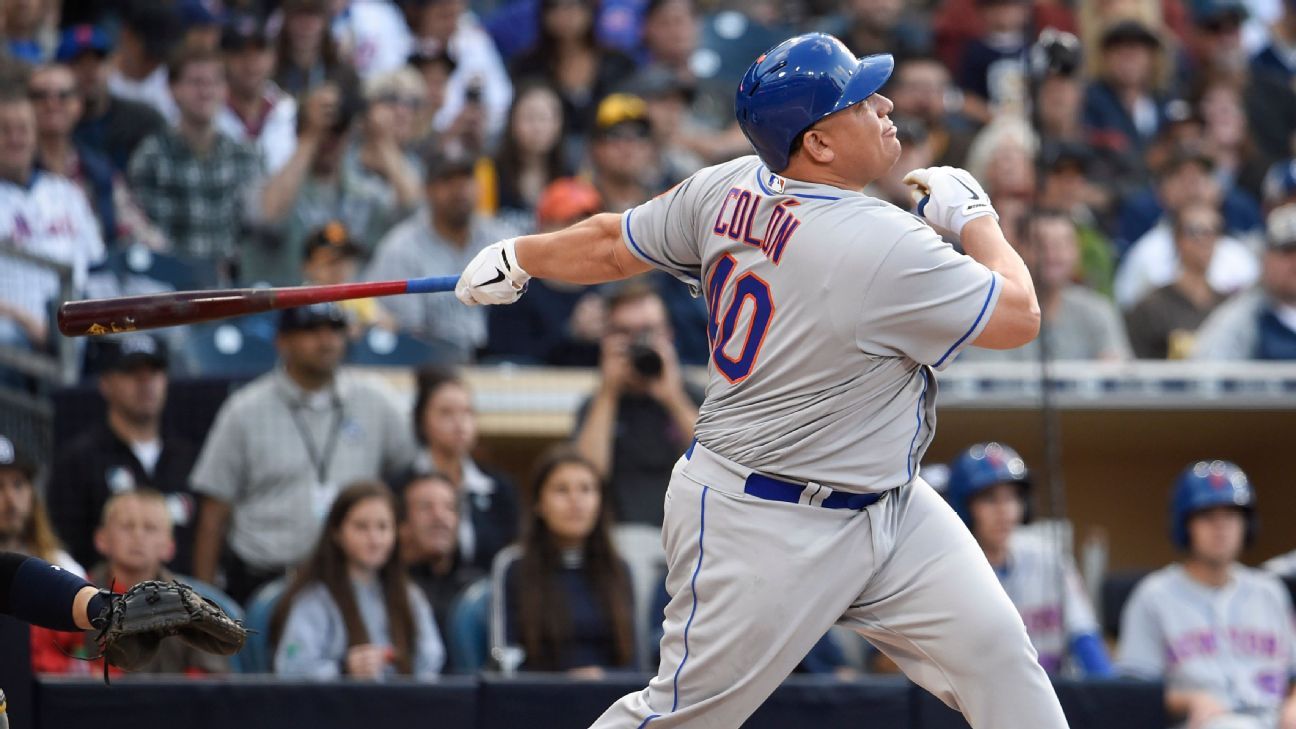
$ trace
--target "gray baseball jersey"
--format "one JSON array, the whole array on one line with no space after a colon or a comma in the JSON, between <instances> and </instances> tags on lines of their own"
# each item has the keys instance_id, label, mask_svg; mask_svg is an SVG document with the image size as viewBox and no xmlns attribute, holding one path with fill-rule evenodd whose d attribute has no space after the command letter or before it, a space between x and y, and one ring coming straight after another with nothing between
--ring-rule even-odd
<instances>
[{"instance_id":1,"label":"gray baseball jersey","mask_svg":"<svg viewBox=\"0 0 1296 729\"><path fill-rule=\"evenodd\" d=\"M1288 689L1289 679L1296 671L1296 640L1290 596L1275 576L1241 566L1235 567L1231 582L1215 590L1190 578L1181 565L1171 565L1148 576L1137 586L1123 612L1117 664L1122 673L1148 678L1164 678L1169 688L1208 691L1234 711L1274 720Z\"/></svg>"},{"instance_id":2,"label":"gray baseball jersey","mask_svg":"<svg viewBox=\"0 0 1296 729\"><path fill-rule=\"evenodd\" d=\"M715 452L759 472L859 492L884 490L910 482L934 433L936 382L931 370L945 367L987 324L1002 289L1001 277L948 245L921 219L881 200L831 186L788 179L769 172L755 156L750 156L701 170L666 193L623 214L623 242L638 258L687 282L707 298L711 352L707 392L696 427L697 439Z\"/></svg>"},{"instance_id":3,"label":"gray baseball jersey","mask_svg":"<svg viewBox=\"0 0 1296 729\"><path fill-rule=\"evenodd\" d=\"M1098 625L1073 561L1064 557L1058 549L1039 535L1018 531L1010 537L1008 564L996 571L1005 590L1020 614L1043 667L1052 674L1062 669L1071 639L1081 635L1098 633Z\"/></svg>"}]
</instances>

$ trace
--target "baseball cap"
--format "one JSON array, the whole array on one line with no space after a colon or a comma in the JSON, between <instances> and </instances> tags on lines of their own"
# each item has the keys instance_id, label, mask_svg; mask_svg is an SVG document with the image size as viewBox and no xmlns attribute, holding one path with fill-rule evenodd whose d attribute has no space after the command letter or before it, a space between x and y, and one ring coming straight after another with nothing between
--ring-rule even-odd
<instances>
[{"instance_id":1,"label":"baseball cap","mask_svg":"<svg viewBox=\"0 0 1296 729\"><path fill-rule=\"evenodd\" d=\"M344 329L348 324L345 312L336 303L327 302L300 307L286 309L281 312L277 330L280 334L288 332L310 330L325 326L335 329Z\"/></svg>"},{"instance_id":2,"label":"baseball cap","mask_svg":"<svg viewBox=\"0 0 1296 729\"><path fill-rule=\"evenodd\" d=\"M613 93L604 98L599 104L596 111L594 134L597 137L605 137L614 135L613 130L632 130L639 136L648 136L650 130L646 103L641 97L625 93Z\"/></svg>"},{"instance_id":3,"label":"baseball cap","mask_svg":"<svg viewBox=\"0 0 1296 729\"><path fill-rule=\"evenodd\" d=\"M1078 169L1082 174L1087 171L1093 155L1089 148L1083 144L1075 142L1046 143L1043 149L1043 156L1045 171L1052 172L1067 168Z\"/></svg>"},{"instance_id":4,"label":"baseball cap","mask_svg":"<svg viewBox=\"0 0 1296 729\"><path fill-rule=\"evenodd\" d=\"M1249 14L1246 5L1240 0L1192 0L1189 4L1192 17L1195 24L1206 27L1214 27L1226 22L1240 23L1247 18Z\"/></svg>"},{"instance_id":5,"label":"baseball cap","mask_svg":"<svg viewBox=\"0 0 1296 729\"><path fill-rule=\"evenodd\" d=\"M169 362L169 354L165 344L154 336L146 333L131 333L114 340L104 340L99 351L100 372L128 371L139 365L147 365L157 369L166 370Z\"/></svg>"},{"instance_id":6,"label":"baseball cap","mask_svg":"<svg viewBox=\"0 0 1296 729\"><path fill-rule=\"evenodd\" d=\"M443 148L431 146L424 155L425 179L429 182L454 175L470 175L474 173L476 166L476 158L460 148Z\"/></svg>"},{"instance_id":7,"label":"baseball cap","mask_svg":"<svg viewBox=\"0 0 1296 729\"><path fill-rule=\"evenodd\" d=\"M1101 47L1105 49L1114 45L1129 43L1139 43L1152 48L1158 48L1162 45L1160 39L1147 25L1135 20L1123 20L1112 25L1103 32L1101 38Z\"/></svg>"},{"instance_id":8,"label":"baseball cap","mask_svg":"<svg viewBox=\"0 0 1296 729\"><path fill-rule=\"evenodd\" d=\"M27 455L23 449L18 448L11 438L0 433L0 468L15 468L23 472L29 480L34 477L36 470L36 465Z\"/></svg>"},{"instance_id":9,"label":"baseball cap","mask_svg":"<svg viewBox=\"0 0 1296 729\"><path fill-rule=\"evenodd\" d=\"M1266 175L1262 185L1264 201L1268 204L1272 204L1282 200L1296 196L1296 158L1273 164Z\"/></svg>"},{"instance_id":10,"label":"baseball cap","mask_svg":"<svg viewBox=\"0 0 1296 729\"><path fill-rule=\"evenodd\" d=\"M304 258L309 261L318 251L325 250L330 251L335 258L344 257L362 257L365 250L353 240L347 228L341 221L332 220L308 235L304 247Z\"/></svg>"},{"instance_id":11,"label":"baseball cap","mask_svg":"<svg viewBox=\"0 0 1296 729\"><path fill-rule=\"evenodd\" d=\"M263 49L271 47L271 39L264 26L254 15L238 14L227 18L222 30L220 45L222 51L240 51L252 46Z\"/></svg>"},{"instance_id":12,"label":"baseball cap","mask_svg":"<svg viewBox=\"0 0 1296 729\"><path fill-rule=\"evenodd\" d=\"M56 53L56 60L61 63L66 63L76 59L85 53L93 53L102 58L107 56L112 51L112 45L105 31L97 26L86 24L80 24L65 29L61 34Z\"/></svg>"},{"instance_id":13,"label":"baseball cap","mask_svg":"<svg viewBox=\"0 0 1296 729\"><path fill-rule=\"evenodd\" d=\"M1270 212L1266 221L1266 239L1267 247L1272 250L1284 250L1296 248L1296 203L1279 206Z\"/></svg>"},{"instance_id":14,"label":"baseball cap","mask_svg":"<svg viewBox=\"0 0 1296 729\"><path fill-rule=\"evenodd\" d=\"M554 180L543 191L536 205L537 222L542 225L567 223L602 211L602 200L596 188L590 183L582 179L569 177Z\"/></svg>"},{"instance_id":15,"label":"baseball cap","mask_svg":"<svg viewBox=\"0 0 1296 729\"><path fill-rule=\"evenodd\" d=\"M221 25L221 16L210 0L181 0L179 7L181 21L185 30L195 27Z\"/></svg>"}]
</instances>

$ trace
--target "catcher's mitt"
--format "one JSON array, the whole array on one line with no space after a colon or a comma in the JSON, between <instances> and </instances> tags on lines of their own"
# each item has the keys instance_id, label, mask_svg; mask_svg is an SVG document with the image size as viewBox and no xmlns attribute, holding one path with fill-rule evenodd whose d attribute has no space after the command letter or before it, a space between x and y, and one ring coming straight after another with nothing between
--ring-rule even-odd
<instances>
[{"instance_id":1,"label":"catcher's mitt","mask_svg":"<svg viewBox=\"0 0 1296 729\"><path fill-rule=\"evenodd\" d=\"M219 655L232 655L242 648L248 632L240 622L232 619L214 602L200 595L190 587L179 582L146 581L135 585L121 595L111 595L109 605L92 623L100 631L97 637L101 654L107 663L127 671L139 669L155 655L162 639L174 635L196 649Z\"/></svg>"}]
</instances>

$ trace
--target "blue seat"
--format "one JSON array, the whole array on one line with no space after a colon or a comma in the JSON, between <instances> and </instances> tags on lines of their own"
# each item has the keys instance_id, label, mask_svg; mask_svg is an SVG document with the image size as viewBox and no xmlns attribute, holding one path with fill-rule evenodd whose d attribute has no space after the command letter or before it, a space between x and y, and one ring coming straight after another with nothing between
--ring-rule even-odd
<instances>
[{"instance_id":1,"label":"blue seat","mask_svg":"<svg viewBox=\"0 0 1296 729\"><path fill-rule=\"evenodd\" d=\"M490 577L483 577L472 583L459 595L452 609L446 632L450 643L447 647L451 666L456 673L475 673L485 668L489 655L489 625L492 590Z\"/></svg>"},{"instance_id":2,"label":"blue seat","mask_svg":"<svg viewBox=\"0 0 1296 729\"><path fill-rule=\"evenodd\" d=\"M195 327L185 343L185 356L192 371L200 377L254 377L272 369L277 361L277 352L272 342L258 335L250 328L239 323L223 322Z\"/></svg>"},{"instance_id":3,"label":"blue seat","mask_svg":"<svg viewBox=\"0 0 1296 729\"><path fill-rule=\"evenodd\" d=\"M246 644L242 650L236 657L236 669L241 673L271 673L273 655L269 642L270 623L279 600L287 586L288 578L284 577L270 582L257 589L250 598L247 607L245 625L250 631Z\"/></svg>"},{"instance_id":4,"label":"blue seat","mask_svg":"<svg viewBox=\"0 0 1296 729\"><path fill-rule=\"evenodd\" d=\"M430 363L455 361L458 355L454 350L444 345L430 342L402 333L395 333L376 327L372 327L350 343L347 354L346 362L351 365L372 366L419 367Z\"/></svg>"}]
</instances>

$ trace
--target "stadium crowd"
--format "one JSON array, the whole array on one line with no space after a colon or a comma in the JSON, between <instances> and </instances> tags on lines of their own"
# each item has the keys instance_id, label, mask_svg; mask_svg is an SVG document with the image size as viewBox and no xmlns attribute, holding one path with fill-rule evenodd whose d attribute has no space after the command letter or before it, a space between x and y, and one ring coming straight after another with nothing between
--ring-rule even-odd
<instances>
[{"instance_id":1,"label":"stadium crowd","mask_svg":"<svg viewBox=\"0 0 1296 729\"><path fill-rule=\"evenodd\" d=\"M68 288L78 298L221 286L280 286L453 274L492 241L635 207L705 166L751 152L731 115L735 80L759 52L797 31L831 31L858 54L894 53L897 68L885 89L905 151L895 169L867 192L909 210L905 171L934 164L966 167L990 192L1007 236L1032 268L1046 323L1043 342L1004 352L969 348L966 361L1034 360L1041 345L1059 360L1296 360L1296 0L244 0L6 0L0 21L0 348L56 353L51 308ZM653 631L666 596L656 552L668 473L690 441L702 394L682 373L710 359L704 302L659 271L624 285L591 288L537 280L513 307L464 307L447 294L367 299L283 311L281 315L93 340L75 352L82 381L96 383L107 413L41 463L0 433L0 546L39 555L108 587L179 574L265 631L233 665L179 647L158 654L155 672L267 671L310 677L430 676L493 667L594 676L655 666ZM1272 576L1236 564L1255 502L1185 509L1184 566L1137 593L1113 661L1070 563L1014 532L1029 517L1026 467L1010 448L976 445L954 467L949 493L1018 604L1049 671L1166 678L1168 708L1199 723L1225 712L1260 717L1256 726L1296 726L1286 680L1296 669L1290 601ZM482 462L471 389L455 366L502 363L593 368L599 374L567 443L545 454L522 489ZM1232 647L1157 647L1166 628L1150 594L1172 578L1264 612L1264 631L1246 651L1269 658L1264 687L1244 690L1204 669ZM165 429L161 418L172 378L257 375L228 398L201 443ZM384 363L388 355L417 366L417 399L408 414L370 385L339 375L346 362ZM888 666L829 632L798 670L847 676ZM35 631L32 658L42 672L90 673L82 638ZM1056 573L1067 594L1015 594L1012 572ZM1193 468L1235 484L1246 476L1207 460ZM29 377L0 368L0 386L40 391ZM975 463L988 459L1010 470L978 483Z\"/></svg>"}]
</instances>

